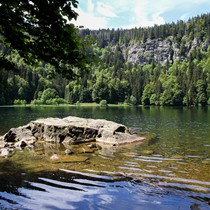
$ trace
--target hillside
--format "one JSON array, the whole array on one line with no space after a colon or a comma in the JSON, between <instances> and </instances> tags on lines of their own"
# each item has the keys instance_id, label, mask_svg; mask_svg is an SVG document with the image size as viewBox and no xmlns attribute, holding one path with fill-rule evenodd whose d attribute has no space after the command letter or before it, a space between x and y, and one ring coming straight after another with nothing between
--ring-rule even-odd
<instances>
[{"instance_id":1,"label":"hillside","mask_svg":"<svg viewBox=\"0 0 210 210\"><path fill-rule=\"evenodd\" d=\"M125 103L151 105L205 105L210 103L210 50L209 46L210 40L210 14L204 14L204 15L193 18L186 22L180 21L176 23L167 24L148 28L137 28L129 30L116 30L112 29L92 31L87 29L80 31L81 36L85 37L89 35L95 39L92 42L92 50L96 55L100 62L92 65L87 73L78 81L70 81L62 78L61 75L57 75L55 79L51 80L47 75L54 70L49 64L40 63L40 65L35 67L27 66L18 55L8 55L8 59L15 61L21 72L7 71L1 70L0 75L0 104L8 104L30 102L36 104L45 103L49 104L56 103L97 102L98 103L102 100L106 100L110 103Z\"/></svg>"}]
</instances>

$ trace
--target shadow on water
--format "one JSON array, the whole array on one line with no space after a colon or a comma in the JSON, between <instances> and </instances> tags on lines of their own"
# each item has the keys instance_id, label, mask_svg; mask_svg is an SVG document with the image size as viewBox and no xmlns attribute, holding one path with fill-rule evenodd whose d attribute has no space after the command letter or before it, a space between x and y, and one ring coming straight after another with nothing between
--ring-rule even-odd
<instances>
[{"instance_id":1,"label":"shadow on water","mask_svg":"<svg viewBox=\"0 0 210 210\"><path fill-rule=\"evenodd\" d=\"M182 193L166 187L161 187L147 179L135 178L122 173L112 173L112 175L105 172L101 172L92 170L86 170L86 172L82 172L61 168L63 165L55 166L58 168L51 170L40 169L37 171L30 170L23 165L9 159L4 159L0 164L1 171L0 174L0 208L3 209L91 209L132 209L130 210L143 209L147 210L156 209L163 209L161 210L176 209L184 210L188 209L197 210L209 209L204 203L203 197L199 198L195 193L189 193L189 196L183 196Z\"/></svg>"}]
</instances>

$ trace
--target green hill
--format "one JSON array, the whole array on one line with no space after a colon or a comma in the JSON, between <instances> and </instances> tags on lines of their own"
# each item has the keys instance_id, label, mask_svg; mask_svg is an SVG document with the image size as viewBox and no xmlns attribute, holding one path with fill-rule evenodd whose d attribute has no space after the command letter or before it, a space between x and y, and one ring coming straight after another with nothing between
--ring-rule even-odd
<instances>
[{"instance_id":1,"label":"green hill","mask_svg":"<svg viewBox=\"0 0 210 210\"><path fill-rule=\"evenodd\" d=\"M17 54L10 54L1 45L1 52L7 56L8 60L14 61L20 71L6 71L0 67L0 105L24 102L38 104L45 103L45 104L85 102L98 102L105 100L109 103L124 103L150 105L185 105L189 106L194 105L207 105L210 100L210 50L209 46L210 40L210 14L205 14L191 19L186 22L182 21L175 23L168 24L146 28L138 28L127 30L115 29L92 30L84 29L79 32L84 39L88 35L94 38L92 42L92 50L96 55L99 62L92 64L89 68L89 72L85 73L82 78L76 81L64 79L61 75L57 75L54 79L49 79L49 74L54 69L48 64L41 63L37 66L32 67L25 64L22 58Z\"/></svg>"}]
</instances>

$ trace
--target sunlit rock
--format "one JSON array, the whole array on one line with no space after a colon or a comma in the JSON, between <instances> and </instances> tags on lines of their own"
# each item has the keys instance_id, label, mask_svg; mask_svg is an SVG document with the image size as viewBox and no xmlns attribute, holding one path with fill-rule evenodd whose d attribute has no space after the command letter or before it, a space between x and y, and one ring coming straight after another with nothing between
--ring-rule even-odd
<instances>
[{"instance_id":1,"label":"sunlit rock","mask_svg":"<svg viewBox=\"0 0 210 210\"><path fill-rule=\"evenodd\" d=\"M33 121L26 125L21 127L15 128L11 128L1 139L0 144L0 148L4 148L7 143L10 147L19 148L29 147L37 142L44 141L42 142L49 143L59 144L61 143L70 145L83 143L90 142L95 142L98 144L108 144L114 146L136 142L142 141L146 139L145 137L141 137L136 134L132 132L125 126L114 122L101 119L90 119L75 117L70 116L62 119L58 118L51 118L41 119ZM88 144L92 146L81 146L80 149L85 153L93 152L97 147L93 148L93 144Z\"/></svg>"},{"instance_id":2,"label":"sunlit rock","mask_svg":"<svg viewBox=\"0 0 210 210\"><path fill-rule=\"evenodd\" d=\"M9 148L4 148L0 150L0 157L8 157L9 156L14 152L13 149Z\"/></svg>"},{"instance_id":3,"label":"sunlit rock","mask_svg":"<svg viewBox=\"0 0 210 210\"><path fill-rule=\"evenodd\" d=\"M27 146L27 143L23 140L17 142L13 145L17 148L23 148Z\"/></svg>"}]
</instances>

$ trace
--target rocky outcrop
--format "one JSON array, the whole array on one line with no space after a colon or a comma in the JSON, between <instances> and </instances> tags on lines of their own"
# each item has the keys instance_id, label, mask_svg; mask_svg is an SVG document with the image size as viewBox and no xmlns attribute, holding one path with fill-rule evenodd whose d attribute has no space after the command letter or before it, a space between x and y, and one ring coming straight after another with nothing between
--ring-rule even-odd
<instances>
[{"instance_id":1,"label":"rocky outcrop","mask_svg":"<svg viewBox=\"0 0 210 210\"><path fill-rule=\"evenodd\" d=\"M196 47L201 47L202 51L206 52L209 45L209 40L206 40L203 42L197 38L196 38L190 42L186 41L184 45L178 45L174 40L173 36L169 36L166 40L161 38L151 40L149 39L144 43L137 43L137 42L129 45L129 46L122 45L121 48L122 53L125 61L128 62L135 64L139 64L142 66L153 62L154 61L161 64L162 66L167 61L169 61L169 63L173 63L176 59L182 60L187 60L187 56L188 58L190 54ZM181 48L184 48L184 55L183 53ZM185 38L187 37L182 37Z\"/></svg>"},{"instance_id":2,"label":"rocky outcrop","mask_svg":"<svg viewBox=\"0 0 210 210\"><path fill-rule=\"evenodd\" d=\"M113 145L117 145L130 143L138 141L143 141L145 138L132 133L126 126L110 121L99 119L89 119L74 117L70 117L65 118L61 119L57 118L51 118L41 119L33 121L26 125L17 128L13 128L8 131L0 140L0 144L1 156L7 156L13 151L12 148L21 148L33 146L37 141L42 141L54 143L75 144L83 143L93 141L100 143Z\"/></svg>"},{"instance_id":3,"label":"rocky outcrop","mask_svg":"<svg viewBox=\"0 0 210 210\"><path fill-rule=\"evenodd\" d=\"M122 50L124 57L127 62L140 64L142 66L152 62L153 60L157 62L159 62L163 64L166 60L170 60L169 61L173 59L173 53L176 49L175 45L173 50L170 39L166 40L161 39L159 38L160 39L149 40L142 44L135 44L131 45L126 48L122 45Z\"/></svg>"}]
</instances>

